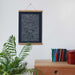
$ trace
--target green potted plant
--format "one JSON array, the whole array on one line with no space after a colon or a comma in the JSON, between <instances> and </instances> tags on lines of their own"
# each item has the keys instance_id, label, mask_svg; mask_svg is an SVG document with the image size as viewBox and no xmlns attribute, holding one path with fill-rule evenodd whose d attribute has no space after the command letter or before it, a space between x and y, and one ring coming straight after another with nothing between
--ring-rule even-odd
<instances>
[{"instance_id":1,"label":"green potted plant","mask_svg":"<svg viewBox=\"0 0 75 75\"><path fill-rule=\"evenodd\" d=\"M6 43L4 43L2 51L0 53L0 75L20 75L24 73L27 74L25 73L30 72L30 74L34 75L38 75L37 74L38 71L39 75L42 75L42 73L38 70L34 68L32 69L27 69L27 62L23 62L24 59L28 56L29 52L30 51L32 47L30 43L28 43L25 45L24 46L20 52L18 56L17 55L16 45L15 38L12 34L12 37L11 35Z\"/></svg>"}]
</instances>

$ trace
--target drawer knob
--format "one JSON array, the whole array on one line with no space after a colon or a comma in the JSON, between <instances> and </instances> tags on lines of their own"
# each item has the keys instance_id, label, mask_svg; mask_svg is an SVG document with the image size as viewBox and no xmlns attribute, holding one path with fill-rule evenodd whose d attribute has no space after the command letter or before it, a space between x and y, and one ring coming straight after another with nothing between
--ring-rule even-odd
<instances>
[{"instance_id":1,"label":"drawer knob","mask_svg":"<svg viewBox=\"0 0 75 75\"><path fill-rule=\"evenodd\" d=\"M59 72L56 70L53 72L56 74Z\"/></svg>"}]
</instances>

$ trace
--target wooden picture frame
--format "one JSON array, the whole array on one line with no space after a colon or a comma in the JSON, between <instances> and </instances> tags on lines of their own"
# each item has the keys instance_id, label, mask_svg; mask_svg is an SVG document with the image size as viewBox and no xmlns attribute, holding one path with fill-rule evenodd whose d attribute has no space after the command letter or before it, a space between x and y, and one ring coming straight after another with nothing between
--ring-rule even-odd
<instances>
[{"instance_id":1,"label":"wooden picture frame","mask_svg":"<svg viewBox=\"0 0 75 75\"><path fill-rule=\"evenodd\" d=\"M34 45L42 45L42 11L40 10L20 10L19 13L19 44L22 45L27 44L25 43L29 42Z\"/></svg>"}]
</instances>

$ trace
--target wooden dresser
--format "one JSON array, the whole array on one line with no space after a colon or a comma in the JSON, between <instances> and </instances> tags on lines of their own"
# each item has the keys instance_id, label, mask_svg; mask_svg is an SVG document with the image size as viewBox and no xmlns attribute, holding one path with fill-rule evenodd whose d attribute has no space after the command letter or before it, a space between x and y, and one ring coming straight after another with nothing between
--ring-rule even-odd
<instances>
[{"instance_id":1,"label":"wooden dresser","mask_svg":"<svg viewBox=\"0 0 75 75\"><path fill-rule=\"evenodd\" d=\"M52 62L49 60L36 60L35 62L35 66L34 67L39 70L44 74L42 75L75 75L75 65L71 65L66 63L67 62ZM38 75L38 74L37 73L37 75Z\"/></svg>"}]
</instances>

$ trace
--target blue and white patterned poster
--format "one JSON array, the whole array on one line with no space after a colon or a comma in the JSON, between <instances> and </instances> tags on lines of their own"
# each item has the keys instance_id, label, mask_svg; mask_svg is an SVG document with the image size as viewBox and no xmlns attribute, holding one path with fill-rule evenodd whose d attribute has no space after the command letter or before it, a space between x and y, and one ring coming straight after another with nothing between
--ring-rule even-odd
<instances>
[{"instance_id":1,"label":"blue and white patterned poster","mask_svg":"<svg viewBox=\"0 0 75 75\"><path fill-rule=\"evenodd\" d=\"M42 12L19 12L19 43L28 43L26 42L35 43L42 43Z\"/></svg>"}]
</instances>

